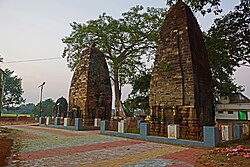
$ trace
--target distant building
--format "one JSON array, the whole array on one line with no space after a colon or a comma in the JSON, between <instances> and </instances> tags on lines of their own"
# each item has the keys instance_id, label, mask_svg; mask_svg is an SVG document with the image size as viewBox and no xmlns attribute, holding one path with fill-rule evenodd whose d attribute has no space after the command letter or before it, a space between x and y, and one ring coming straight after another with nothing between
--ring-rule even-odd
<instances>
[{"instance_id":1,"label":"distant building","mask_svg":"<svg viewBox=\"0 0 250 167\"><path fill-rule=\"evenodd\" d=\"M4 82L3 77L4 72L1 68L0 70L0 117L1 115L2 106L3 98Z\"/></svg>"},{"instance_id":2,"label":"distant building","mask_svg":"<svg viewBox=\"0 0 250 167\"><path fill-rule=\"evenodd\" d=\"M239 130L242 131L241 135L250 135L249 131L250 127L250 99L242 94L240 93L236 93L230 96L222 96L218 104L216 104L215 118L217 126L219 127L221 138L223 140L229 140L236 139Z\"/></svg>"}]
</instances>

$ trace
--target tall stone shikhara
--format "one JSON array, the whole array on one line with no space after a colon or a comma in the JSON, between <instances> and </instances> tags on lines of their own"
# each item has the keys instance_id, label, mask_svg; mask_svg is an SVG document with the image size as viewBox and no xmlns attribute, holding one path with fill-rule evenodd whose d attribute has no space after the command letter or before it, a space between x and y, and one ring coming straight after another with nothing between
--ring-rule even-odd
<instances>
[{"instance_id":1,"label":"tall stone shikhara","mask_svg":"<svg viewBox=\"0 0 250 167\"><path fill-rule=\"evenodd\" d=\"M152 73L150 87L150 99L151 115L153 119L160 118L162 122L171 123L177 123L185 127L201 127L204 125L214 125L213 102L213 95L211 83L211 74L205 46L198 23L189 7L185 4L179 1L173 6L168 11L160 32L160 40L155 59L153 72ZM195 135L195 129L194 133L189 135Z\"/></svg>"},{"instance_id":2,"label":"tall stone shikhara","mask_svg":"<svg viewBox=\"0 0 250 167\"><path fill-rule=\"evenodd\" d=\"M83 118L83 126L93 126L94 122L94 118L109 119L111 114L112 96L111 86L108 69L105 58L103 53L99 51L96 47L92 46L84 51L75 69L73 77L71 83L69 97L69 115L72 117L79 117Z\"/></svg>"}]
</instances>

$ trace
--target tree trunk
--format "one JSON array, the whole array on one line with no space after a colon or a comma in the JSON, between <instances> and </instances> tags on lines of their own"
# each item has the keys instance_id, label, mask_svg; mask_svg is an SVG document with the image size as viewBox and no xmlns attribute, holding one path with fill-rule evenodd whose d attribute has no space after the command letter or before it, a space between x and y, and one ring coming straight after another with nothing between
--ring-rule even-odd
<instances>
[{"instance_id":1,"label":"tree trunk","mask_svg":"<svg viewBox=\"0 0 250 167\"><path fill-rule=\"evenodd\" d=\"M118 68L116 67L114 67L114 83L115 99L115 112L113 116L117 116L126 117L123 106L122 107L121 98L121 92L119 86L119 79Z\"/></svg>"}]
</instances>

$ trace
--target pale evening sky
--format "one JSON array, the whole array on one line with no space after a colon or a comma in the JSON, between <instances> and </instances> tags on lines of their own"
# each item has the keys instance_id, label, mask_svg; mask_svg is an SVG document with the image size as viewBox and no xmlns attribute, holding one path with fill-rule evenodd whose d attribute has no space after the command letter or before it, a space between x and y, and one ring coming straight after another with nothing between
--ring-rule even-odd
<instances>
[{"instance_id":1,"label":"pale evening sky","mask_svg":"<svg viewBox=\"0 0 250 167\"><path fill-rule=\"evenodd\" d=\"M61 59L35 62L15 63L6 63L12 61L57 57L61 57L64 45L61 40L64 37L69 35L71 31L70 23L74 21L79 22L85 22L91 19L94 19L104 12L116 18L120 17L123 12L128 11L132 6L139 5L157 7L165 7L165 0L159 0L93 0L89 1L85 0L0 0L0 54L4 59L4 63L0 64L1 68L14 70L23 80L24 97L27 102L37 103L39 100L39 95L40 91L38 87L44 80L46 83L44 91L43 99L51 98L55 100L62 96L68 98L69 85L71 81L72 73L67 67L65 59ZM245 86L246 90L244 94L250 97L250 85L249 68L241 68L235 73L236 82ZM202 30L207 30L211 25L215 17L212 13L205 17L196 13L197 18ZM235 5L239 3L239 0L222 0L222 7L225 13L233 9ZM125 100L129 91L129 85L123 89L123 94L122 99Z\"/></svg>"}]
</instances>

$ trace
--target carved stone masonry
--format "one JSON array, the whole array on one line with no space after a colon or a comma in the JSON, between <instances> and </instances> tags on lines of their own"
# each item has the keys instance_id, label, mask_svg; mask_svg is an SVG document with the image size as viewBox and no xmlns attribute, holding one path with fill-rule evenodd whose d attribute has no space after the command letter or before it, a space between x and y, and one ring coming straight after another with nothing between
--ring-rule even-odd
<instances>
[{"instance_id":1,"label":"carved stone masonry","mask_svg":"<svg viewBox=\"0 0 250 167\"><path fill-rule=\"evenodd\" d=\"M160 115L162 121L168 123L177 123L183 126L187 126L201 127L205 125L214 125L213 94L211 83L211 74L206 49L198 23L189 7L185 4L179 1L173 6L168 11L160 32L160 40L155 59L153 72L152 73L150 87L150 101L151 115L154 120Z\"/></svg>"},{"instance_id":2,"label":"carved stone masonry","mask_svg":"<svg viewBox=\"0 0 250 167\"><path fill-rule=\"evenodd\" d=\"M53 114L51 114L55 117L66 117L67 115L68 103L66 99L62 96L63 97L58 98L53 109Z\"/></svg>"},{"instance_id":3,"label":"carved stone masonry","mask_svg":"<svg viewBox=\"0 0 250 167\"><path fill-rule=\"evenodd\" d=\"M107 64L103 53L93 46L84 51L76 67L71 83L69 97L69 115L72 117L79 117L83 118L83 126L94 126L94 118L109 119L111 114L112 96L111 86Z\"/></svg>"}]
</instances>

